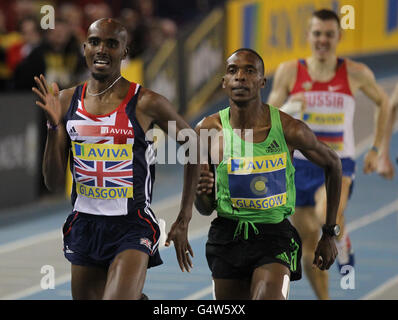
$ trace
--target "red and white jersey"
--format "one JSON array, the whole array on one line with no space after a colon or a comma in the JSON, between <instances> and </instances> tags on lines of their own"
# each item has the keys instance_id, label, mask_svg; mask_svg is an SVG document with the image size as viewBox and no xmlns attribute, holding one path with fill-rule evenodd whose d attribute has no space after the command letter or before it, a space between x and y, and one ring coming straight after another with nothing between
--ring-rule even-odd
<instances>
[{"instance_id":1,"label":"red and white jersey","mask_svg":"<svg viewBox=\"0 0 398 320\"><path fill-rule=\"evenodd\" d=\"M70 150L70 162L73 179L72 194L72 201L75 211L99 215L125 215L137 209L144 209L150 206L154 176L155 154L151 142L146 140L145 135L136 118L135 112L140 86L135 83L131 83L128 93L119 106L110 113L103 115L94 115L89 113L84 106L84 99L87 83L77 87L71 102L70 107L65 117L66 129L69 135L71 143Z\"/></svg>"},{"instance_id":2,"label":"red and white jersey","mask_svg":"<svg viewBox=\"0 0 398 320\"><path fill-rule=\"evenodd\" d=\"M299 60L297 66L297 76L296 81L290 95L303 92L305 97L307 106L305 111L295 115L293 117L303 120L312 130L319 140L327 144L338 154L340 158L354 158L355 152L355 147L353 125L355 106L355 101L349 86L346 62L344 59L338 58L335 76L329 82L321 82L312 80L308 72L305 60ZM300 151L296 150L294 156L300 159L306 159Z\"/></svg>"}]
</instances>

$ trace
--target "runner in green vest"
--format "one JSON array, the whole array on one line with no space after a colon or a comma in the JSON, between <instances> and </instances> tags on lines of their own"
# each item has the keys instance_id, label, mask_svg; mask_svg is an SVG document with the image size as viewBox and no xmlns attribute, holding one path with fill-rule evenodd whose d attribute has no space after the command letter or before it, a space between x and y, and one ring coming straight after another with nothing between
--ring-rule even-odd
<instances>
[{"instance_id":1,"label":"runner in green vest","mask_svg":"<svg viewBox=\"0 0 398 320\"><path fill-rule=\"evenodd\" d=\"M208 152L208 164L203 164L195 202L195 206L201 214L210 215L215 209L218 215L212 222L206 247L206 257L213 276L216 299L287 299L290 281L301 279L301 240L295 228L290 224L288 217L294 213L295 203L294 168L291 161L294 149L298 149L316 164L324 168L326 181L328 203L327 216L324 232L315 251L314 264L322 270L328 269L334 261L337 251L333 237L339 231L336 222L336 215L340 197L341 175L341 163L336 153L322 142L318 141L312 131L302 122L293 118L273 107L262 102L261 97L261 88L265 87L264 66L262 58L253 50L244 48L236 51L227 59L226 72L221 84L229 97L229 107L205 118L195 128L205 143L207 138Z\"/></svg>"}]
</instances>

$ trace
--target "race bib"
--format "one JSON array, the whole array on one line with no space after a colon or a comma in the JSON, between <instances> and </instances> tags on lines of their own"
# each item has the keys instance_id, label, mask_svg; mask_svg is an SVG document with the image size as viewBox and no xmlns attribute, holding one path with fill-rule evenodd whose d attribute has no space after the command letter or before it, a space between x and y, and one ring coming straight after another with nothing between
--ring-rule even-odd
<instances>
[{"instance_id":1,"label":"race bib","mask_svg":"<svg viewBox=\"0 0 398 320\"><path fill-rule=\"evenodd\" d=\"M133 198L133 153L131 144L95 144L79 143L72 141L72 150L74 158L74 174L77 193L85 197L109 200L107 199L129 198Z\"/></svg>"},{"instance_id":2,"label":"race bib","mask_svg":"<svg viewBox=\"0 0 398 320\"><path fill-rule=\"evenodd\" d=\"M286 204L286 152L280 154L263 156L231 158L228 161L228 169L229 189L232 203L234 207L239 208L256 209L263 210L268 209Z\"/></svg>"}]
</instances>

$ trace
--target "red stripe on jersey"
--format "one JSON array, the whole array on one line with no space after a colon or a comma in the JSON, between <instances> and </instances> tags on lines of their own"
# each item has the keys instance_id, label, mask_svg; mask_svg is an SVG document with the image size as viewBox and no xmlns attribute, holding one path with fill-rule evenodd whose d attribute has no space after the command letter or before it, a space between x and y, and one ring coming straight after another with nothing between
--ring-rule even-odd
<instances>
[{"instance_id":1,"label":"red stripe on jersey","mask_svg":"<svg viewBox=\"0 0 398 320\"><path fill-rule=\"evenodd\" d=\"M134 130L131 125L125 110L128 103L134 97L138 84L131 82L128 92L123 100L115 110L103 115L93 115L86 110L84 103L84 97L87 86L87 82L83 85L81 97L81 107L82 105L81 113L88 117L93 121L100 122L102 118L111 116L112 114L116 113L115 122L113 125L102 125L98 122L98 125L87 125L75 126L81 136L113 137L114 139L113 144L127 144L127 139L131 139L134 138Z\"/></svg>"},{"instance_id":2,"label":"red stripe on jersey","mask_svg":"<svg viewBox=\"0 0 398 320\"><path fill-rule=\"evenodd\" d=\"M317 136L317 139L321 141L330 142L343 142L343 136L339 137L333 137Z\"/></svg>"},{"instance_id":3,"label":"red stripe on jersey","mask_svg":"<svg viewBox=\"0 0 398 320\"><path fill-rule=\"evenodd\" d=\"M290 95L301 92L312 91L322 91L344 93L352 96L348 80L348 76L346 62L344 58L338 65L334 77L330 80L326 82L314 81L312 79L308 72L307 65L299 61L297 63L297 72L296 81L290 94Z\"/></svg>"},{"instance_id":4,"label":"red stripe on jersey","mask_svg":"<svg viewBox=\"0 0 398 320\"><path fill-rule=\"evenodd\" d=\"M78 216L79 212L76 212L72 220L69 225L68 229L66 231L63 235L64 237L68 235L70 232L72 228L72 226L74 222Z\"/></svg>"},{"instance_id":5,"label":"red stripe on jersey","mask_svg":"<svg viewBox=\"0 0 398 320\"><path fill-rule=\"evenodd\" d=\"M112 111L106 114L96 115L89 113L86 109L84 103L85 92L87 87L87 82L85 82L83 86L80 100L81 100L82 109L82 113L87 116L91 119L98 122L98 118L107 117L111 115L113 113L118 111L122 108L124 110L126 106L130 99L134 96L137 86L137 84L133 82L130 83L130 86L128 91L125 97L118 107Z\"/></svg>"}]
</instances>

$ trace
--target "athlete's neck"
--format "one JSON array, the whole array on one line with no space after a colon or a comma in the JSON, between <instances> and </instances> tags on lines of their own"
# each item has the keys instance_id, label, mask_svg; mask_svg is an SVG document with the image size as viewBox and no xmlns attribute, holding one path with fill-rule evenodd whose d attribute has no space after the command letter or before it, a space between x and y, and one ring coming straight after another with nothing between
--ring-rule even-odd
<instances>
[{"instance_id":1,"label":"athlete's neck","mask_svg":"<svg viewBox=\"0 0 398 320\"><path fill-rule=\"evenodd\" d=\"M247 105L243 106L242 105L238 106L236 103L230 102L230 123L233 129L251 129L255 127L260 125L264 125L265 113L265 104L257 101L255 104L248 103Z\"/></svg>"},{"instance_id":2,"label":"athlete's neck","mask_svg":"<svg viewBox=\"0 0 398 320\"><path fill-rule=\"evenodd\" d=\"M313 57L314 56L310 57L306 60L308 68L308 71L312 79L316 81L323 81L321 82L328 81L334 77L336 71L337 61L337 56L333 55L325 59L321 59Z\"/></svg>"},{"instance_id":3,"label":"athlete's neck","mask_svg":"<svg viewBox=\"0 0 398 320\"><path fill-rule=\"evenodd\" d=\"M323 59L320 59L312 56L308 58L307 59L307 64L309 68L313 70L317 70L319 72L323 72L334 71L336 67L337 61L337 57L336 55L332 55L327 58Z\"/></svg>"},{"instance_id":4,"label":"athlete's neck","mask_svg":"<svg viewBox=\"0 0 398 320\"><path fill-rule=\"evenodd\" d=\"M103 78L93 74L88 82L88 85L90 89L90 92L95 93L100 92L106 89L110 86L121 76L120 72L105 77Z\"/></svg>"}]
</instances>

